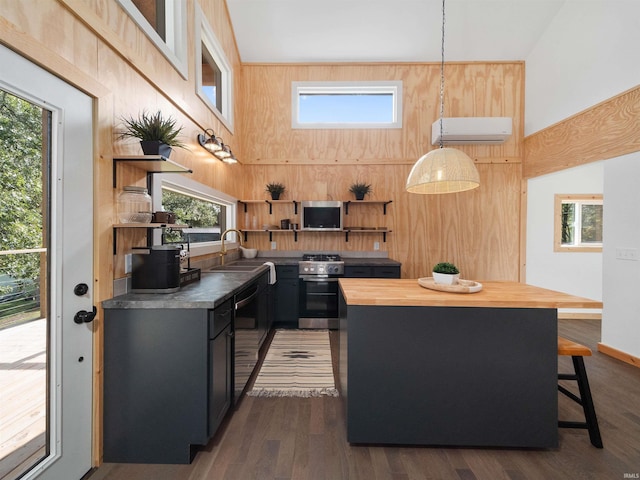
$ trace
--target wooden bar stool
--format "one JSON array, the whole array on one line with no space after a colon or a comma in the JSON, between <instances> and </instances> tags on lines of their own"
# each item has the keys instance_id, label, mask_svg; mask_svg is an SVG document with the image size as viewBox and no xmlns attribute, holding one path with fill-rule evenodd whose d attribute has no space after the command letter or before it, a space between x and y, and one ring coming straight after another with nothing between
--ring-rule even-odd
<instances>
[{"instance_id":1,"label":"wooden bar stool","mask_svg":"<svg viewBox=\"0 0 640 480\"><path fill-rule=\"evenodd\" d=\"M582 406L586 422L559 421L557 425L561 428L579 428L588 430L592 445L598 448L603 448L603 446L585 367L583 357L592 355L591 350L587 347L562 337L558 337L558 356L572 356L575 374L559 373L558 380L568 380L577 381L580 395L579 397L562 386L558 384L558 390L565 395L577 403Z\"/></svg>"}]
</instances>

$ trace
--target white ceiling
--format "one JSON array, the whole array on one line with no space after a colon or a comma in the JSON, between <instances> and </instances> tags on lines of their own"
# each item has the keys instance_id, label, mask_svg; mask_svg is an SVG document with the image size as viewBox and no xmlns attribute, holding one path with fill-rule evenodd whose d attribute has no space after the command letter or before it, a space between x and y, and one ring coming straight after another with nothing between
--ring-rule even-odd
<instances>
[{"instance_id":1,"label":"white ceiling","mask_svg":"<svg viewBox=\"0 0 640 480\"><path fill-rule=\"evenodd\" d=\"M290 63L295 62L440 62L441 42L442 0L227 0L229 10L242 62ZM446 0L445 61L482 61L525 60L545 30L566 0Z\"/></svg>"}]
</instances>

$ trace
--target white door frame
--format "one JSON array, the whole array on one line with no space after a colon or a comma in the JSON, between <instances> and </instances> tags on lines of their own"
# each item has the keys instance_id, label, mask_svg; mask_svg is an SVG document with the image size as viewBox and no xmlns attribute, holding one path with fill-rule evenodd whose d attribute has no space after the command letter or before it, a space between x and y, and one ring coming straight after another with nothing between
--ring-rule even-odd
<instances>
[{"instance_id":1,"label":"white door frame","mask_svg":"<svg viewBox=\"0 0 640 480\"><path fill-rule=\"evenodd\" d=\"M49 455L22 479L79 479L91 468L93 351L92 347L93 323L74 323L74 314L81 310L92 311L93 304L93 100L85 94L0 44L0 87L52 112L51 153L51 210L50 229L51 249L49 253L50 271L50 314L48 319L50 331L49 360ZM90 289L86 295L76 296L73 291L78 283L86 283Z\"/></svg>"}]
</instances>

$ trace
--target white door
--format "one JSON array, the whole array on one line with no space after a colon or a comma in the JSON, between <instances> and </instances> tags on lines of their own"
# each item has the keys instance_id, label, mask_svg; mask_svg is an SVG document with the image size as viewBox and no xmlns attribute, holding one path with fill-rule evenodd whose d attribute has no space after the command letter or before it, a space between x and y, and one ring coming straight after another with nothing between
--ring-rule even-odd
<instances>
[{"instance_id":1,"label":"white door","mask_svg":"<svg viewBox=\"0 0 640 480\"><path fill-rule=\"evenodd\" d=\"M93 103L90 97L11 51L0 45L0 90L39 108L42 115L42 158L41 186L42 190L42 207L36 207L42 226L42 243L39 248L21 248L17 245L0 246L3 256L37 253L40 257L39 290L39 321L43 322L43 350L12 364L28 365L35 355L39 355L38 366L22 370L44 370L43 396L45 403L42 439L44 444L38 452L25 459L28 470L21 479L79 480L91 468L92 402L92 341L93 325L90 314L93 310L93 171ZM17 400L13 398L12 409L16 410L29 399L36 387L22 390ZM1 329L0 334L16 331L12 329ZM21 154L15 153L15 162L20 162ZM31 321L32 328L37 330L38 324ZM4 278L16 279L10 275L4 274ZM4 402L0 400L0 416Z\"/></svg>"}]
</instances>

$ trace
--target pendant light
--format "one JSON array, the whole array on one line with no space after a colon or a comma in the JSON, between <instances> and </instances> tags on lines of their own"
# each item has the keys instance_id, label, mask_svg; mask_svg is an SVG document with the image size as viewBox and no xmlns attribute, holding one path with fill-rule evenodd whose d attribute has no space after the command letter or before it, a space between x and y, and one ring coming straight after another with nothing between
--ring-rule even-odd
<instances>
[{"instance_id":1,"label":"pendant light","mask_svg":"<svg viewBox=\"0 0 640 480\"><path fill-rule=\"evenodd\" d=\"M442 0L442 32L440 78L440 116L439 120L440 132L439 148L431 151L421 157L413 166L406 182L406 189L409 193L426 194L437 194L461 192L475 188L479 186L479 174L472 159L463 152L452 148L443 148L444 86L444 51L445 29L445 0Z\"/></svg>"}]
</instances>

